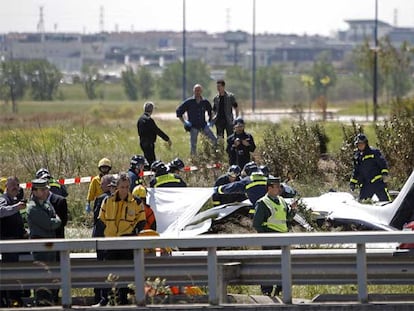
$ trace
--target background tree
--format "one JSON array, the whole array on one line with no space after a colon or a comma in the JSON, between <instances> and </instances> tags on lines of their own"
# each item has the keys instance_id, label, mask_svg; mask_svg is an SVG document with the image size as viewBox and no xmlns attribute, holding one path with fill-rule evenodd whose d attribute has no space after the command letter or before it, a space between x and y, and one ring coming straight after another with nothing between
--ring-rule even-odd
<instances>
[{"instance_id":1,"label":"background tree","mask_svg":"<svg viewBox=\"0 0 414 311\"><path fill-rule=\"evenodd\" d=\"M28 79L29 85L30 83L31 97L32 99L38 101L49 101L53 100L57 93L62 77L62 75L55 65L52 64L45 60L35 60L27 63L25 67L25 72Z\"/></svg>"},{"instance_id":2,"label":"background tree","mask_svg":"<svg viewBox=\"0 0 414 311\"><path fill-rule=\"evenodd\" d=\"M99 77L98 70L96 67L92 66L84 66L82 70L82 72L84 77L83 82L83 86L85 91L88 98L88 99L93 100L97 98L97 87L99 83Z\"/></svg>"},{"instance_id":3,"label":"background tree","mask_svg":"<svg viewBox=\"0 0 414 311\"><path fill-rule=\"evenodd\" d=\"M321 53L317 59L314 63L310 74L314 80L313 89L313 94L314 98L316 98L318 103L322 110L323 116L323 120L326 120L327 102L327 93L329 88L335 85L337 79L335 69L330 59L329 54L325 53Z\"/></svg>"},{"instance_id":4,"label":"background tree","mask_svg":"<svg viewBox=\"0 0 414 311\"><path fill-rule=\"evenodd\" d=\"M13 113L18 113L17 100L23 98L26 88L26 83L24 79L23 72L23 64L19 61L7 61L1 62L0 71L0 97L7 102L9 99L12 103L12 109Z\"/></svg>"},{"instance_id":5,"label":"background tree","mask_svg":"<svg viewBox=\"0 0 414 311\"><path fill-rule=\"evenodd\" d=\"M177 62L167 66L158 82L159 97L167 99L176 99L182 97L182 62ZM209 69L205 63L199 60L189 60L186 64L186 79L187 83L186 88L186 95L187 93L189 98L192 94L193 85L197 83L203 85L203 96L208 98L211 93L209 86L211 81Z\"/></svg>"},{"instance_id":6,"label":"background tree","mask_svg":"<svg viewBox=\"0 0 414 311\"><path fill-rule=\"evenodd\" d=\"M235 94L237 98L246 100L250 98L251 92L251 78L250 74L248 70L237 66L232 66L227 69L225 76L226 84L231 85L231 91Z\"/></svg>"},{"instance_id":7,"label":"background tree","mask_svg":"<svg viewBox=\"0 0 414 311\"><path fill-rule=\"evenodd\" d=\"M410 63L413 56L413 49L405 41L398 49L391 44L389 38L385 38L380 41L379 60L379 65L384 74L385 84L388 100L390 96L398 101L409 92L412 83Z\"/></svg>"},{"instance_id":8,"label":"background tree","mask_svg":"<svg viewBox=\"0 0 414 311\"><path fill-rule=\"evenodd\" d=\"M306 74L301 76L301 81L305 87L307 91L308 95L308 118L310 121L311 117L312 101L312 91L314 83L314 80L312 76Z\"/></svg>"},{"instance_id":9,"label":"background tree","mask_svg":"<svg viewBox=\"0 0 414 311\"><path fill-rule=\"evenodd\" d=\"M267 100L278 101L282 99L283 82L282 69L278 66L272 66L268 67L260 67L257 72L257 77L256 81L257 85L257 98L263 100Z\"/></svg>"},{"instance_id":10,"label":"background tree","mask_svg":"<svg viewBox=\"0 0 414 311\"><path fill-rule=\"evenodd\" d=\"M147 99L153 96L154 92L154 80L151 73L149 69L145 67L140 67L138 71L137 72L137 78L138 88L140 92L142 98Z\"/></svg>"},{"instance_id":11,"label":"background tree","mask_svg":"<svg viewBox=\"0 0 414 311\"><path fill-rule=\"evenodd\" d=\"M176 99L181 98L181 89L180 89L182 78L182 64L178 62L174 63L168 65L164 70L161 76L157 82L157 87L160 98L171 99Z\"/></svg>"},{"instance_id":12,"label":"background tree","mask_svg":"<svg viewBox=\"0 0 414 311\"><path fill-rule=\"evenodd\" d=\"M122 81L126 96L131 101L136 101L138 98L138 88L137 77L132 67L128 66L125 71L122 71Z\"/></svg>"}]
</instances>

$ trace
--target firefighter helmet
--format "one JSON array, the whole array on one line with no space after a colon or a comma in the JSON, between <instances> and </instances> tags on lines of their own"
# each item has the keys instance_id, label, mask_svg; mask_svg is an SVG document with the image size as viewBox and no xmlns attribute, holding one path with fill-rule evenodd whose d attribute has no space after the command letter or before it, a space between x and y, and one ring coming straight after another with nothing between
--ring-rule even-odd
<instances>
[{"instance_id":1,"label":"firefighter helmet","mask_svg":"<svg viewBox=\"0 0 414 311\"><path fill-rule=\"evenodd\" d=\"M98 163L98 168L104 167L105 166L111 168L112 168L111 161L107 158L102 158Z\"/></svg>"},{"instance_id":2,"label":"firefighter helmet","mask_svg":"<svg viewBox=\"0 0 414 311\"><path fill-rule=\"evenodd\" d=\"M244 172L246 176L250 176L253 172L255 172L259 171L257 164L253 161L250 162L246 163L243 169L243 173Z\"/></svg>"},{"instance_id":3,"label":"firefighter helmet","mask_svg":"<svg viewBox=\"0 0 414 311\"><path fill-rule=\"evenodd\" d=\"M138 185L133 189L132 194L135 196L141 198L146 198L147 192L144 186L142 185Z\"/></svg>"},{"instance_id":4,"label":"firefighter helmet","mask_svg":"<svg viewBox=\"0 0 414 311\"><path fill-rule=\"evenodd\" d=\"M35 175L37 179L43 178L41 179L47 179L51 178L51 176L49 172L46 168L40 168L36 173L36 175Z\"/></svg>"},{"instance_id":5,"label":"firefighter helmet","mask_svg":"<svg viewBox=\"0 0 414 311\"><path fill-rule=\"evenodd\" d=\"M240 175L241 173L241 168L237 165L231 165L228 170L227 173L230 176L235 178L236 177Z\"/></svg>"},{"instance_id":6,"label":"firefighter helmet","mask_svg":"<svg viewBox=\"0 0 414 311\"><path fill-rule=\"evenodd\" d=\"M183 161L181 159L177 158L173 159L168 165L170 168L171 169L176 169L180 170L180 171L184 169L185 165Z\"/></svg>"},{"instance_id":7,"label":"firefighter helmet","mask_svg":"<svg viewBox=\"0 0 414 311\"><path fill-rule=\"evenodd\" d=\"M360 134L357 134L355 138L354 143L356 146L359 143L363 143L368 144L368 139L366 135L362 133L358 133Z\"/></svg>"},{"instance_id":8,"label":"firefighter helmet","mask_svg":"<svg viewBox=\"0 0 414 311\"><path fill-rule=\"evenodd\" d=\"M137 167L142 165L143 166L148 164L148 163L144 156L140 155L133 155L130 161L130 167L133 169L137 168Z\"/></svg>"}]
</instances>

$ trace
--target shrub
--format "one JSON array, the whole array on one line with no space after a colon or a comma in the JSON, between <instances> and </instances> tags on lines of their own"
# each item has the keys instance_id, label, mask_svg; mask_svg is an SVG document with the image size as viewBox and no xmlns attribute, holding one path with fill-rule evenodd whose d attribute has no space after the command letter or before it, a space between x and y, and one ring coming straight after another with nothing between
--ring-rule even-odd
<instances>
[{"instance_id":1,"label":"shrub","mask_svg":"<svg viewBox=\"0 0 414 311\"><path fill-rule=\"evenodd\" d=\"M411 173L414 168L414 118L405 112L398 115L394 115L390 120L385 122L383 126L376 125L375 129L378 140L378 146L387 159L390 170L390 174L394 181L399 181L397 186L401 186Z\"/></svg>"},{"instance_id":2,"label":"shrub","mask_svg":"<svg viewBox=\"0 0 414 311\"><path fill-rule=\"evenodd\" d=\"M304 180L310 178L318 173L318 163L320 156L320 142L317 133L322 133L322 129L316 130L308 126L305 121L300 121L298 124L291 127L291 134L287 133L279 133L279 125L271 125L264 133L264 143L261 149L261 153L263 160L270 169L275 175Z\"/></svg>"}]
</instances>

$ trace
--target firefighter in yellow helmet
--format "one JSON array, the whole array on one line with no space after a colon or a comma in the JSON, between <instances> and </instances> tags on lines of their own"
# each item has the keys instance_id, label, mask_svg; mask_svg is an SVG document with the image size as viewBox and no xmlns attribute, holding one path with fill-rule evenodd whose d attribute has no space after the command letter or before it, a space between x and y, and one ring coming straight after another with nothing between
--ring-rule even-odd
<instances>
[{"instance_id":1,"label":"firefighter in yellow helmet","mask_svg":"<svg viewBox=\"0 0 414 311\"><path fill-rule=\"evenodd\" d=\"M90 183L87 198L87 202L85 207L85 211L88 213L92 212L91 211L91 207L90 205L92 201L93 201L99 196L103 194L103 191L101 187L101 179L103 176L108 174L112 168L112 166L111 161L107 158L103 158L98 162L98 166L99 174L93 177Z\"/></svg>"},{"instance_id":2,"label":"firefighter in yellow helmet","mask_svg":"<svg viewBox=\"0 0 414 311\"><path fill-rule=\"evenodd\" d=\"M137 185L133 190L132 195L141 199L143 203L146 217L146 224L144 228L144 230L146 230L150 229L156 231L157 227L155 215L152 209L148 203L147 205L146 195L147 197L147 191L144 185Z\"/></svg>"}]
</instances>

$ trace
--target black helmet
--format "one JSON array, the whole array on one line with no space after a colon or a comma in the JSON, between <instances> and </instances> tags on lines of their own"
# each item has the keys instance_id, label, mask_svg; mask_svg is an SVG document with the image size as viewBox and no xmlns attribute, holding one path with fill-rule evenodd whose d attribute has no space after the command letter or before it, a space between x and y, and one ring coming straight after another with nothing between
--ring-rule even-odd
<instances>
[{"instance_id":1,"label":"black helmet","mask_svg":"<svg viewBox=\"0 0 414 311\"><path fill-rule=\"evenodd\" d=\"M183 170L185 166L184 162L180 159L178 158L173 159L169 164L168 164L170 168L174 169Z\"/></svg>"},{"instance_id":2,"label":"black helmet","mask_svg":"<svg viewBox=\"0 0 414 311\"><path fill-rule=\"evenodd\" d=\"M255 172L259 171L257 164L253 161L246 163L243 169L244 172L246 176L250 176L253 172Z\"/></svg>"},{"instance_id":3,"label":"black helmet","mask_svg":"<svg viewBox=\"0 0 414 311\"><path fill-rule=\"evenodd\" d=\"M37 179L46 179L51 178L51 176L49 172L46 168L40 168L36 173L36 175L35 175Z\"/></svg>"},{"instance_id":4,"label":"black helmet","mask_svg":"<svg viewBox=\"0 0 414 311\"><path fill-rule=\"evenodd\" d=\"M144 156L140 155L133 155L130 161L130 167L134 169L141 165L145 165L148 164L148 163Z\"/></svg>"},{"instance_id":5,"label":"black helmet","mask_svg":"<svg viewBox=\"0 0 414 311\"><path fill-rule=\"evenodd\" d=\"M270 171L268 167L269 166L264 165L260 165L259 167L260 171L264 174L262 175L268 176L270 175Z\"/></svg>"},{"instance_id":6,"label":"black helmet","mask_svg":"<svg viewBox=\"0 0 414 311\"><path fill-rule=\"evenodd\" d=\"M356 146L359 143L363 143L368 144L368 139L366 135L362 133L358 133L360 134L357 134L355 138L354 143Z\"/></svg>"},{"instance_id":7,"label":"black helmet","mask_svg":"<svg viewBox=\"0 0 414 311\"><path fill-rule=\"evenodd\" d=\"M162 174L167 172L167 168L165 164L161 161L159 160L155 160L151 165L150 169L157 174Z\"/></svg>"},{"instance_id":8,"label":"black helmet","mask_svg":"<svg viewBox=\"0 0 414 311\"><path fill-rule=\"evenodd\" d=\"M239 124L244 126L245 123L243 119L244 118L238 117L235 119L234 118L233 125L234 126L235 126Z\"/></svg>"},{"instance_id":9,"label":"black helmet","mask_svg":"<svg viewBox=\"0 0 414 311\"><path fill-rule=\"evenodd\" d=\"M227 173L229 175L233 177L236 177L240 175L241 173L241 168L237 165L231 165L228 170Z\"/></svg>"}]
</instances>

